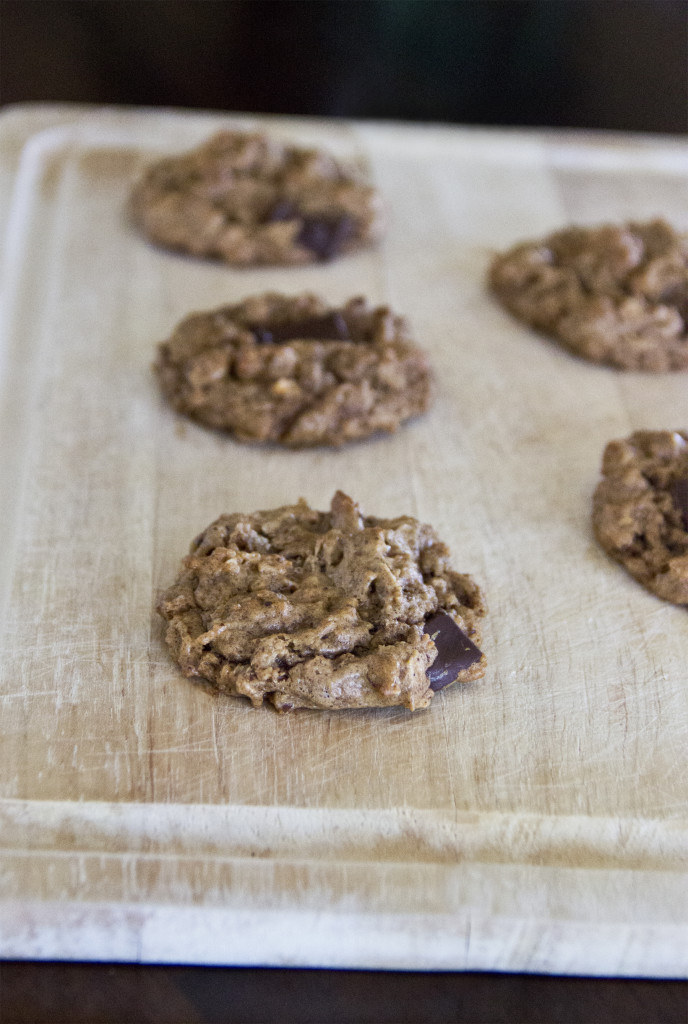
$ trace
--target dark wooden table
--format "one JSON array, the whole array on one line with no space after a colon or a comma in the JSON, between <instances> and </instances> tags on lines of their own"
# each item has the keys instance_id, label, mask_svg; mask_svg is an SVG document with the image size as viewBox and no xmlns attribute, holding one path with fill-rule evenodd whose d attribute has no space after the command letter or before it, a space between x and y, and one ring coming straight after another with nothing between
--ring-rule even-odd
<instances>
[{"instance_id":1,"label":"dark wooden table","mask_svg":"<svg viewBox=\"0 0 688 1024\"><path fill-rule=\"evenodd\" d=\"M451 0L436 2L399 0L164 0L1 0L0 103L40 101L146 105L360 118L677 133L688 131L688 77L686 73L688 10L685 0Z\"/></svg>"},{"instance_id":2,"label":"dark wooden table","mask_svg":"<svg viewBox=\"0 0 688 1024\"><path fill-rule=\"evenodd\" d=\"M0 1024L111 1024L117 1022L140 1024L214 1024L218 1022L313 1024L368 1024L438 1024L442 1022L502 1024L684 1024L688 1021L688 982L673 981L590 979L507 974L335 971L19 962L0 962Z\"/></svg>"}]
</instances>

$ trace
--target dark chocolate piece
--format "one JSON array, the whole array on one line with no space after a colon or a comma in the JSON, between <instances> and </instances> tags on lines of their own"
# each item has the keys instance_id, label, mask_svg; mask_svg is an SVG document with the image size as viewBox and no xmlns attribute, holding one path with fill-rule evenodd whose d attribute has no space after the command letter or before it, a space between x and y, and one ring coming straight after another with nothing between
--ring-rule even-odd
<instances>
[{"instance_id":1,"label":"dark chocolate piece","mask_svg":"<svg viewBox=\"0 0 688 1024\"><path fill-rule=\"evenodd\" d=\"M256 327L252 328L257 343L282 343L292 340L325 340L330 341L345 340L351 340L347 322L339 311L335 310L321 316L315 316L293 321L287 321L275 323L268 327Z\"/></svg>"},{"instance_id":2,"label":"dark chocolate piece","mask_svg":"<svg viewBox=\"0 0 688 1024\"><path fill-rule=\"evenodd\" d=\"M256 342L260 344L265 344L274 343L274 337L272 332L266 328L260 327L254 327L252 329Z\"/></svg>"},{"instance_id":3,"label":"dark chocolate piece","mask_svg":"<svg viewBox=\"0 0 688 1024\"><path fill-rule=\"evenodd\" d=\"M430 636L438 651L437 660L427 669L427 676L432 690L436 692L455 681L460 672L470 667L481 659L482 653L477 647L463 632L449 614L443 611L438 611L425 622L424 632Z\"/></svg>"},{"instance_id":4,"label":"dark chocolate piece","mask_svg":"<svg viewBox=\"0 0 688 1024\"><path fill-rule=\"evenodd\" d=\"M354 234L355 224L351 217L344 215L336 218L320 217L305 217L300 231L296 239L297 243L312 251L321 260L328 260L339 252L344 243Z\"/></svg>"},{"instance_id":5,"label":"dark chocolate piece","mask_svg":"<svg viewBox=\"0 0 688 1024\"><path fill-rule=\"evenodd\" d=\"M300 216L297 207L291 201L284 199L280 199L268 213L266 219L266 223L293 220L299 219Z\"/></svg>"},{"instance_id":6,"label":"dark chocolate piece","mask_svg":"<svg viewBox=\"0 0 688 1024\"><path fill-rule=\"evenodd\" d=\"M676 479L672 484L669 489L674 505L682 516L684 528L688 531L688 477Z\"/></svg>"},{"instance_id":7,"label":"dark chocolate piece","mask_svg":"<svg viewBox=\"0 0 688 1024\"><path fill-rule=\"evenodd\" d=\"M267 214L266 223L283 221L298 220L302 221L300 230L296 238L296 242L310 250L321 260L327 260L337 254L345 242L354 234L355 226L353 219L345 214L337 217L317 216L303 216L296 205L288 199L280 199Z\"/></svg>"}]
</instances>

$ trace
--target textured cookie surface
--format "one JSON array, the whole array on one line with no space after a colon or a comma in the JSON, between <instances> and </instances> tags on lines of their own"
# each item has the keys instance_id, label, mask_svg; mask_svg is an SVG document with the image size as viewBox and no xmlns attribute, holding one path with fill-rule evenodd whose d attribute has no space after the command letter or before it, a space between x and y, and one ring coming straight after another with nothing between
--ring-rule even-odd
<instances>
[{"instance_id":1,"label":"textured cookie surface","mask_svg":"<svg viewBox=\"0 0 688 1024\"><path fill-rule=\"evenodd\" d=\"M136 187L132 199L133 217L145 234L158 244L198 256L240 265L263 264L305 264L329 259L379 238L382 227L382 205L378 194L355 173L343 169L332 157L320 150L290 146L256 132L222 131L194 151L153 163Z\"/></svg>"},{"instance_id":2,"label":"textured cookie surface","mask_svg":"<svg viewBox=\"0 0 688 1024\"><path fill-rule=\"evenodd\" d=\"M588 360L630 370L663 371L688 369L688 235L680 234L662 220L588 228L570 227L537 241L523 243L494 259L490 272L490 285L495 295L513 315L559 340L565 347Z\"/></svg>"},{"instance_id":3,"label":"textured cookie surface","mask_svg":"<svg viewBox=\"0 0 688 1024\"><path fill-rule=\"evenodd\" d=\"M603 478L595 492L593 502L593 523L596 537L604 549L646 587L663 599L682 605L688 604L688 432L638 431L625 440L611 441L605 449L602 468Z\"/></svg>"},{"instance_id":4,"label":"textured cookie surface","mask_svg":"<svg viewBox=\"0 0 688 1024\"><path fill-rule=\"evenodd\" d=\"M484 675L485 659L480 650L479 620L485 613L481 592L470 576L452 570L448 550L431 528L408 516L389 519L366 516L350 498L337 491L328 512L313 511L305 502L268 511L221 516L194 541L176 582L159 598L158 610L168 623L166 641L185 675L204 678L226 694L248 697L256 707L267 699L279 709L305 708L336 709L401 705L413 710L428 706L434 691L456 681L469 682Z\"/></svg>"},{"instance_id":5,"label":"textured cookie surface","mask_svg":"<svg viewBox=\"0 0 688 1024\"><path fill-rule=\"evenodd\" d=\"M426 410L430 400L431 378L426 354L411 342L405 321L385 307L371 308L362 298L353 299L340 308L332 308L316 296L307 293L293 298L270 293L213 311L191 315L180 324L170 339L159 346L156 368L162 388L175 409L211 427L231 431L239 440L275 442L290 446L337 445L382 431L394 431L403 421Z\"/></svg>"}]
</instances>

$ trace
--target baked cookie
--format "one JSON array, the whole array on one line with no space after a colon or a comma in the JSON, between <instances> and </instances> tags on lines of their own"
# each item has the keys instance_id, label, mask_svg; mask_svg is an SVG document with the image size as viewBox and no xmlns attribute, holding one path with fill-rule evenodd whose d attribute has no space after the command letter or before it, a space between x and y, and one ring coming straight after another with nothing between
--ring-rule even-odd
<instances>
[{"instance_id":1,"label":"baked cookie","mask_svg":"<svg viewBox=\"0 0 688 1024\"><path fill-rule=\"evenodd\" d=\"M372 308L360 297L334 308L310 293L292 297L269 293L215 311L188 316L159 348L156 367L163 391L175 409L209 426L229 431L242 441L276 442L288 446L337 445L381 431L393 431L405 420L426 410L430 399L430 374L427 356L410 339L405 321L385 307Z\"/></svg>"},{"instance_id":2,"label":"baked cookie","mask_svg":"<svg viewBox=\"0 0 688 1024\"><path fill-rule=\"evenodd\" d=\"M496 257L490 269L489 284L496 297L516 317L559 340L566 348L586 359L623 369L651 371L688 370L688 235L679 233L663 220L653 222L591 228L572 227L556 232L540 241L525 242Z\"/></svg>"},{"instance_id":3,"label":"baked cookie","mask_svg":"<svg viewBox=\"0 0 688 1024\"><path fill-rule=\"evenodd\" d=\"M606 552L625 567L638 581L661 598L680 605L688 605L688 432L637 431L626 440L611 441L605 449L602 467L603 478L595 492L593 502L593 522L595 535Z\"/></svg>"},{"instance_id":4,"label":"baked cookie","mask_svg":"<svg viewBox=\"0 0 688 1024\"><path fill-rule=\"evenodd\" d=\"M484 675L485 658L479 649L479 621L485 612L481 591L469 576L452 570L448 550L431 528L406 515L389 520L365 515L349 496L337 491L328 512L313 511L304 501L274 510L221 516L194 541L176 581L161 597L156 608L168 623L166 641L186 677L203 677L225 694L247 696L256 707L266 699L282 712L301 707L333 710L401 705L413 710L427 706L435 692L452 682L470 682Z\"/></svg>"},{"instance_id":5,"label":"baked cookie","mask_svg":"<svg viewBox=\"0 0 688 1024\"><path fill-rule=\"evenodd\" d=\"M160 160L150 167L133 191L132 208L135 221L150 239L169 248L238 265L265 264L305 264L325 260L378 239L382 228L382 206L378 193L353 171L346 170L323 151L289 146L262 134L228 130L218 133L203 145L189 153Z\"/></svg>"}]
</instances>

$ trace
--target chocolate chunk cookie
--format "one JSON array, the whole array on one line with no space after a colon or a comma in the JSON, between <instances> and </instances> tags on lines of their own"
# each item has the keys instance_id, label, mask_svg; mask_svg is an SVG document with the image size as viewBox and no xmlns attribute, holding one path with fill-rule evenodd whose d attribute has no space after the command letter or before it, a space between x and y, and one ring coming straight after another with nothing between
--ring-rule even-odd
<instances>
[{"instance_id":1,"label":"chocolate chunk cookie","mask_svg":"<svg viewBox=\"0 0 688 1024\"><path fill-rule=\"evenodd\" d=\"M435 691L451 683L472 681L484 675L485 658L479 649L478 621L485 613L481 592L470 576L452 570L448 550L430 527L409 516L387 519L365 516L349 496L337 491L328 512L313 511L304 501L274 510L221 516L194 541L176 582L161 596L157 608L168 624L166 640L186 677L203 677L221 691L234 696L246 695L256 707L266 699L283 711L300 708L336 709L402 705L412 710L427 707Z\"/></svg>"},{"instance_id":2,"label":"chocolate chunk cookie","mask_svg":"<svg viewBox=\"0 0 688 1024\"><path fill-rule=\"evenodd\" d=\"M489 281L494 294L513 315L557 339L571 351L589 360L623 369L661 372L688 369L688 235L679 233L661 219L654 222L592 228L571 227L557 232L540 241L526 242L497 257L491 265Z\"/></svg>"},{"instance_id":3,"label":"chocolate chunk cookie","mask_svg":"<svg viewBox=\"0 0 688 1024\"><path fill-rule=\"evenodd\" d=\"M593 524L596 537L606 552L623 565L640 582L659 597L680 605L688 605L688 432L638 431L627 439L610 442L605 449L602 468L603 478L595 492L593 502Z\"/></svg>"},{"instance_id":4,"label":"chocolate chunk cookie","mask_svg":"<svg viewBox=\"0 0 688 1024\"><path fill-rule=\"evenodd\" d=\"M378 194L357 174L344 168L325 152L286 145L257 132L222 131L198 148L186 154L161 160L152 165L133 191L132 208L134 219L149 238L166 247L237 265L268 264L305 264L328 259L376 240L382 232L382 206Z\"/></svg>"},{"instance_id":5,"label":"chocolate chunk cookie","mask_svg":"<svg viewBox=\"0 0 688 1024\"><path fill-rule=\"evenodd\" d=\"M393 431L405 420L426 410L430 399L430 373L426 354L411 342L405 321L385 307L371 308L362 297L353 299L341 307L332 308L316 296L306 293L293 298L270 293L213 311L190 316L179 325L169 340L159 346L156 368L163 391L177 410L211 427L231 431L239 440L273 442L289 446L337 445L381 431Z\"/></svg>"}]
</instances>

